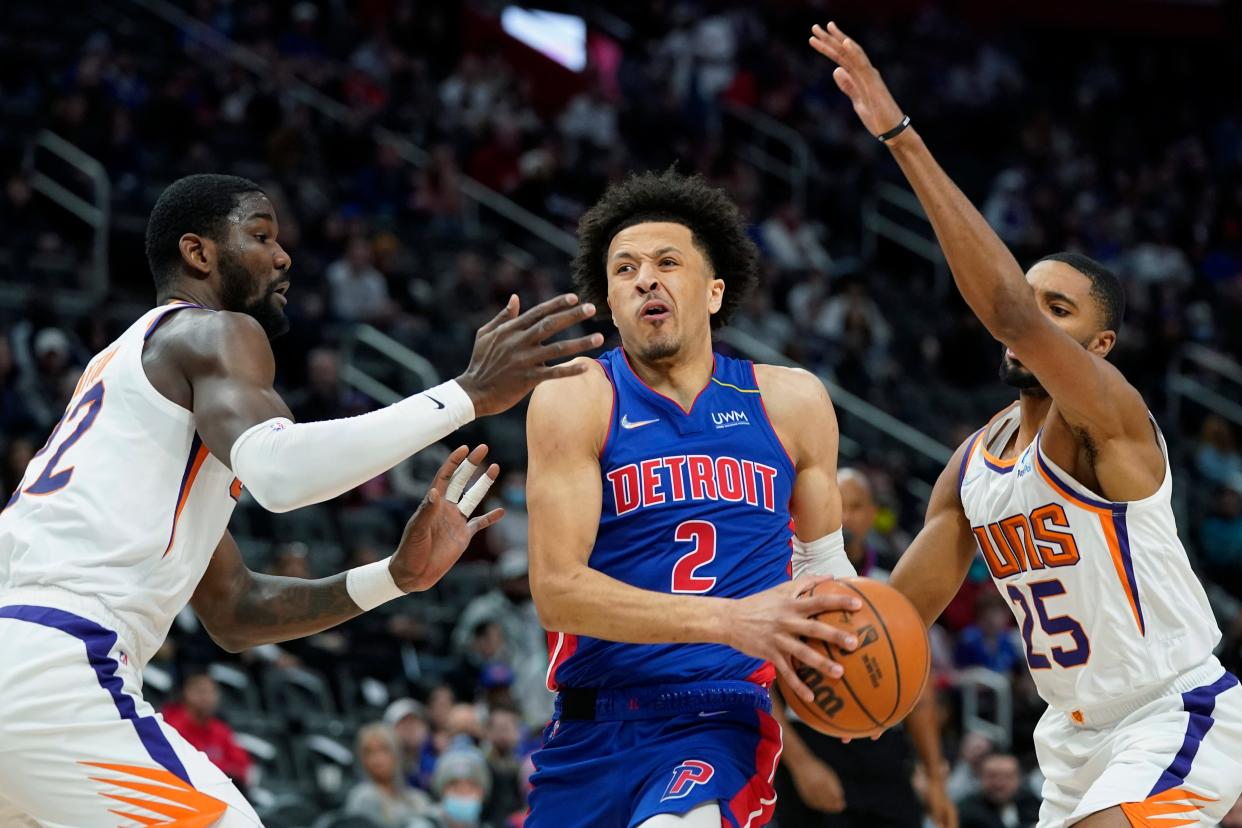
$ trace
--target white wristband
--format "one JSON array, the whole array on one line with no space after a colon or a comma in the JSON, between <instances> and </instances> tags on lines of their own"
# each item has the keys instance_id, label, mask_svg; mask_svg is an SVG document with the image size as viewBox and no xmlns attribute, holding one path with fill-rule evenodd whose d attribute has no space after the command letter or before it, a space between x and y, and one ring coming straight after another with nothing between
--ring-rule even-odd
<instances>
[{"instance_id":1,"label":"white wristband","mask_svg":"<svg viewBox=\"0 0 1242 828\"><path fill-rule=\"evenodd\" d=\"M805 574L822 575L831 575L838 578L857 576L857 573L845 550L842 529L837 530L812 542L802 542L796 536L793 538L792 573L795 579Z\"/></svg>"},{"instance_id":2,"label":"white wristband","mask_svg":"<svg viewBox=\"0 0 1242 828\"><path fill-rule=\"evenodd\" d=\"M364 611L368 611L382 604L406 594L396 583L389 568L391 557L348 570L346 576L347 591L352 600Z\"/></svg>"}]
</instances>

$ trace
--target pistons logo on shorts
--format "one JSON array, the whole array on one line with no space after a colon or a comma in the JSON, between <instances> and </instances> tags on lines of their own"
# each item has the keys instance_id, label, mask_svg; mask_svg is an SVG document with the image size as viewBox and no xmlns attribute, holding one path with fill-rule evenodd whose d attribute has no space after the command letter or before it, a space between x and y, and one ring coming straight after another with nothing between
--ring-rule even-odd
<instances>
[{"instance_id":1,"label":"pistons logo on shorts","mask_svg":"<svg viewBox=\"0 0 1242 828\"><path fill-rule=\"evenodd\" d=\"M714 769L712 765L700 760L687 760L673 769L673 776L660 801L683 798L689 794L696 785L703 784L709 781L714 775Z\"/></svg>"}]
</instances>

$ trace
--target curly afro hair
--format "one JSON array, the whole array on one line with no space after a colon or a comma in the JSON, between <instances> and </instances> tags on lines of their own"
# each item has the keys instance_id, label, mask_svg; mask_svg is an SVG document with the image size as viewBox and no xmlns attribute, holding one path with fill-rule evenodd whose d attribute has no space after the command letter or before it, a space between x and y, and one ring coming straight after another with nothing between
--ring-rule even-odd
<instances>
[{"instance_id":1,"label":"curly afro hair","mask_svg":"<svg viewBox=\"0 0 1242 828\"><path fill-rule=\"evenodd\" d=\"M700 175L684 176L670 170L659 174L651 172L633 175L622 182L610 186L601 198L581 219L578 230L579 248L572 265L575 286L584 300L596 304L600 318L607 318L607 297L608 277L606 263L608 247L617 233L631 226L646 222L672 222L686 226L691 232L696 247L705 255L715 277L724 280L726 287L720 309L711 319L712 328L723 327L759 281L759 252L746 233L745 222L737 207L721 189L711 186Z\"/></svg>"},{"instance_id":2,"label":"curly afro hair","mask_svg":"<svg viewBox=\"0 0 1242 828\"><path fill-rule=\"evenodd\" d=\"M161 293L174 282L181 260L179 240L185 233L194 233L220 242L226 234L226 218L235 210L240 199L247 194L264 194L262 188L252 181L235 176L212 174L198 174L181 178L169 185L159 197L150 215L145 236L145 250L157 292Z\"/></svg>"}]
</instances>

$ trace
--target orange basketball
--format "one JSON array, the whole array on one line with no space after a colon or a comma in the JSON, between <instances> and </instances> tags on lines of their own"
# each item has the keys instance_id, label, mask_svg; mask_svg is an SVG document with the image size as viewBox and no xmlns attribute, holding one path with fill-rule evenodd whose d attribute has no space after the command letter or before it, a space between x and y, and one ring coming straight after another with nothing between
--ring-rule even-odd
<instances>
[{"instance_id":1,"label":"orange basketball","mask_svg":"<svg viewBox=\"0 0 1242 828\"><path fill-rule=\"evenodd\" d=\"M809 593L844 592L860 597L864 607L857 611L835 611L819 614L818 620L854 633L859 646L850 653L819 639L803 639L843 666L845 672L840 679L829 678L813 667L795 662L799 677L815 693L815 702L809 705L789 691L781 692L786 703L809 727L838 738L870 737L901 721L919 700L930 670L930 649L926 630L917 611L903 595L886 584L863 578L850 578L819 583Z\"/></svg>"}]
</instances>

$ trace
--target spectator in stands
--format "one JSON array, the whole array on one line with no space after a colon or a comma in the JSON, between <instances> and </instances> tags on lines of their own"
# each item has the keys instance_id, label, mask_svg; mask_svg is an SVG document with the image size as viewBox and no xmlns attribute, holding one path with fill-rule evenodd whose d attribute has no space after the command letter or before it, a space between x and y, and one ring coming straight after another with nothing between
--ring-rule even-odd
<instances>
[{"instance_id":1,"label":"spectator in stands","mask_svg":"<svg viewBox=\"0 0 1242 828\"><path fill-rule=\"evenodd\" d=\"M231 728L216 715L219 704L219 690L214 679L204 671L187 676L183 684L180 702L166 705L162 711L165 721L174 728L192 745L203 753L244 791L246 786L252 758L237 743Z\"/></svg>"},{"instance_id":2,"label":"spectator in stands","mask_svg":"<svg viewBox=\"0 0 1242 828\"><path fill-rule=\"evenodd\" d=\"M989 590L979 593L978 621L962 630L958 642L956 662L959 669L981 666L1005 675L1010 675L1024 664L1025 656L1012 627L1013 617L1003 598L996 591Z\"/></svg>"},{"instance_id":3,"label":"spectator in stands","mask_svg":"<svg viewBox=\"0 0 1242 828\"><path fill-rule=\"evenodd\" d=\"M530 589L526 548L515 547L504 550L493 569L496 587L471 600L464 609L453 635L453 648L460 652L469 648L471 635L481 622L490 621L497 623L503 632L507 661L514 674L512 692L525 721L532 726L544 724L551 715L551 695L544 686L547 658L547 638L534 607ZM506 522L519 509L524 512L524 473L512 473L502 482L501 497L506 509Z\"/></svg>"},{"instance_id":4,"label":"spectator in stands","mask_svg":"<svg viewBox=\"0 0 1242 828\"><path fill-rule=\"evenodd\" d=\"M764 250L772 262L781 270L792 271L812 270L826 272L831 268L832 262L820 239L821 228L814 224L806 222L801 209L791 202L787 202L776 210L759 228L759 236Z\"/></svg>"},{"instance_id":5,"label":"spectator in stands","mask_svg":"<svg viewBox=\"0 0 1242 828\"><path fill-rule=\"evenodd\" d=\"M72 347L69 337L59 328L50 327L40 330L34 337L32 345L34 360L33 370L19 383L19 392L23 404L41 430L49 431L62 416L78 376L71 359Z\"/></svg>"},{"instance_id":6,"label":"spectator in stands","mask_svg":"<svg viewBox=\"0 0 1242 828\"><path fill-rule=\"evenodd\" d=\"M489 711L498 707L507 709L516 708L512 691L512 686L515 678L513 670L507 665L501 662L494 662L485 666L479 677L479 686L481 693L479 703L482 709Z\"/></svg>"},{"instance_id":7,"label":"spectator in stands","mask_svg":"<svg viewBox=\"0 0 1242 828\"><path fill-rule=\"evenodd\" d=\"M486 801L485 816L492 823L499 824L522 807L521 772L522 757L516 752L522 740L522 726L518 712L513 708L493 707L488 715L484 752L492 780L491 792Z\"/></svg>"},{"instance_id":8,"label":"spectator in stands","mask_svg":"<svg viewBox=\"0 0 1242 828\"><path fill-rule=\"evenodd\" d=\"M958 750L958 758L950 773L947 787L950 795L955 801L960 802L978 793L981 789L980 776L983 760L995 750L995 746L991 739L975 729L965 732Z\"/></svg>"},{"instance_id":9,"label":"spectator in stands","mask_svg":"<svg viewBox=\"0 0 1242 828\"><path fill-rule=\"evenodd\" d=\"M1215 484L1232 486L1242 492L1242 454L1238 449L1234 431L1225 419L1216 415L1209 415L1203 421L1194 458L1196 470L1208 481Z\"/></svg>"},{"instance_id":10,"label":"spectator in stands","mask_svg":"<svg viewBox=\"0 0 1242 828\"><path fill-rule=\"evenodd\" d=\"M1227 486L1221 486L1215 491L1211 510L1202 522L1200 547L1207 574L1236 597L1242 598L1242 492Z\"/></svg>"},{"instance_id":11,"label":"spectator in stands","mask_svg":"<svg viewBox=\"0 0 1242 828\"><path fill-rule=\"evenodd\" d=\"M478 686L478 680L484 668L492 662L508 660L504 630L498 620L486 618L477 622L471 629L471 635L464 649L459 651L456 664L445 679L452 685L456 698L473 700Z\"/></svg>"},{"instance_id":12,"label":"spectator in stands","mask_svg":"<svg viewBox=\"0 0 1242 828\"><path fill-rule=\"evenodd\" d=\"M430 814L433 810L431 801L425 793L409 786L401 772L402 763L400 746L393 730L382 722L374 722L359 729L356 741L356 752L365 777L348 792L344 808L346 814L365 816L382 828L404 828L414 818Z\"/></svg>"},{"instance_id":13,"label":"spectator in stands","mask_svg":"<svg viewBox=\"0 0 1242 828\"><path fill-rule=\"evenodd\" d=\"M21 434L33 428L35 424L23 401L22 396L19 392L19 383L17 371L14 363L11 346L7 336L0 334L0 436ZM11 490L5 489L6 494Z\"/></svg>"},{"instance_id":14,"label":"spectator in stands","mask_svg":"<svg viewBox=\"0 0 1242 828\"><path fill-rule=\"evenodd\" d=\"M373 253L369 239L363 236L355 236L349 240L345 255L328 266L325 277L331 292L330 306L334 316L341 320L350 322L381 323L391 314L392 306L384 276L373 266Z\"/></svg>"},{"instance_id":15,"label":"spectator in stands","mask_svg":"<svg viewBox=\"0 0 1242 828\"><path fill-rule=\"evenodd\" d=\"M483 820L483 809L492 787L491 775L483 755L476 749L454 749L446 753L437 761L433 777L433 790L440 801L437 815L439 828L491 828L491 824Z\"/></svg>"},{"instance_id":16,"label":"spectator in stands","mask_svg":"<svg viewBox=\"0 0 1242 828\"><path fill-rule=\"evenodd\" d=\"M340 418L356 412L349 411L346 399L340 380L339 355L332 348L320 347L310 351L307 355L306 387L287 396L288 404L298 421L307 422Z\"/></svg>"},{"instance_id":17,"label":"spectator in stands","mask_svg":"<svg viewBox=\"0 0 1242 828\"><path fill-rule=\"evenodd\" d=\"M397 737L403 760L403 772L408 783L412 786L425 790L429 788L434 759L424 766L424 758L431 734L425 707L415 699L404 698L393 701L386 709L383 716L383 723L393 730Z\"/></svg>"},{"instance_id":18,"label":"spectator in stands","mask_svg":"<svg viewBox=\"0 0 1242 828\"><path fill-rule=\"evenodd\" d=\"M1038 822L1040 801L1022 785L1020 764L1015 756L1005 753L992 753L982 760L980 772L981 791L959 803L960 828L1031 828Z\"/></svg>"},{"instance_id":19,"label":"spectator in stands","mask_svg":"<svg viewBox=\"0 0 1242 828\"><path fill-rule=\"evenodd\" d=\"M483 726L478 709L476 705L460 702L454 705L449 712L447 723L448 745L447 750L476 748L483 741L484 731Z\"/></svg>"}]
</instances>

